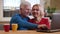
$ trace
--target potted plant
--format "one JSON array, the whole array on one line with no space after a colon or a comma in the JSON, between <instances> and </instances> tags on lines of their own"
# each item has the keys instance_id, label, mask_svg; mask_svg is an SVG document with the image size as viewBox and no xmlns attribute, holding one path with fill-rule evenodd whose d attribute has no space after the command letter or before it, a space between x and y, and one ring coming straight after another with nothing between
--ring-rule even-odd
<instances>
[{"instance_id":1,"label":"potted plant","mask_svg":"<svg viewBox=\"0 0 60 34\"><path fill-rule=\"evenodd\" d=\"M48 5L47 12L49 17L51 18L53 13L55 13L56 8L54 7L55 8L50 8Z\"/></svg>"}]
</instances>

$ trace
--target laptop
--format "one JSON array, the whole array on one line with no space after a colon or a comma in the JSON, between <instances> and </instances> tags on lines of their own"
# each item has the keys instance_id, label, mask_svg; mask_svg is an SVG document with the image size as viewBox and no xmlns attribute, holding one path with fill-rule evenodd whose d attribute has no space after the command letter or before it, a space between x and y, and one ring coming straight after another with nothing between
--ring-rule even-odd
<instances>
[{"instance_id":1,"label":"laptop","mask_svg":"<svg viewBox=\"0 0 60 34\"><path fill-rule=\"evenodd\" d=\"M55 32L59 32L60 30L60 13L54 13L52 14L52 18L51 27L49 31L46 27L46 30L41 30L37 29L37 32L49 32L47 33Z\"/></svg>"}]
</instances>

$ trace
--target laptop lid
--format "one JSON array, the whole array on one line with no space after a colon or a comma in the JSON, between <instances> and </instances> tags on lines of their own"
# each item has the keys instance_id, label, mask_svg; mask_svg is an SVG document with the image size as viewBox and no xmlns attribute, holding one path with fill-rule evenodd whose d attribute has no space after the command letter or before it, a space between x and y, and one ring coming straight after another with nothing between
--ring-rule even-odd
<instances>
[{"instance_id":1,"label":"laptop lid","mask_svg":"<svg viewBox=\"0 0 60 34\"><path fill-rule=\"evenodd\" d=\"M53 13L52 17L51 28L52 29L60 29L60 13Z\"/></svg>"}]
</instances>

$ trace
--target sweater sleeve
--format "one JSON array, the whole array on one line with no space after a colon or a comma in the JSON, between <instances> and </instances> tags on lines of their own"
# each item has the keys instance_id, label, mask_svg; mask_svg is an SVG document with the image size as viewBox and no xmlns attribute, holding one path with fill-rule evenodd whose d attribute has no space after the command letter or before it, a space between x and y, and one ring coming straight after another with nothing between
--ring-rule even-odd
<instances>
[{"instance_id":1,"label":"sweater sleeve","mask_svg":"<svg viewBox=\"0 0 60 34\"><path fill-rule=\"evenodd\" d=\"M48 29L50 29L50 24L49 19L45 19L45 23Z\"/></svg>"},{"instance_id":2,"label":"sweater sleeve","mask_svg":"<svg viewBox=\"0 0 60 34\"><path fill-rule=\"evenodd\" d=\"M36 24L31 23L27 21L22 20L18 15L16 18L17 23L18 21L19 26L24 27L33 29L32 28L34 29L35 27L36 29L38 25Z\"/></svg>"}]
</instances>

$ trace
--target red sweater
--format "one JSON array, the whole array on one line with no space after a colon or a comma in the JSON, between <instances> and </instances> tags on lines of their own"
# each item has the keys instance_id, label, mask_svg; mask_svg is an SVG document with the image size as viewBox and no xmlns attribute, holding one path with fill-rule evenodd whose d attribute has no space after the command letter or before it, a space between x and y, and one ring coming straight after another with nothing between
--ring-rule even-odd
<instances>
[{"instance_id":1,"label":"red sweater","mask_svg":"<svg viewBox=\"0 0 60 34\"><path fill-rule=\"evenodd\" d=\"M50 24L47 18L42 18L39 23L35 23L37 22L33 19L30 19L29 22L40 25L41 24L45 24L48 29L50 29Z\"/></svg>"}]
</instances>

